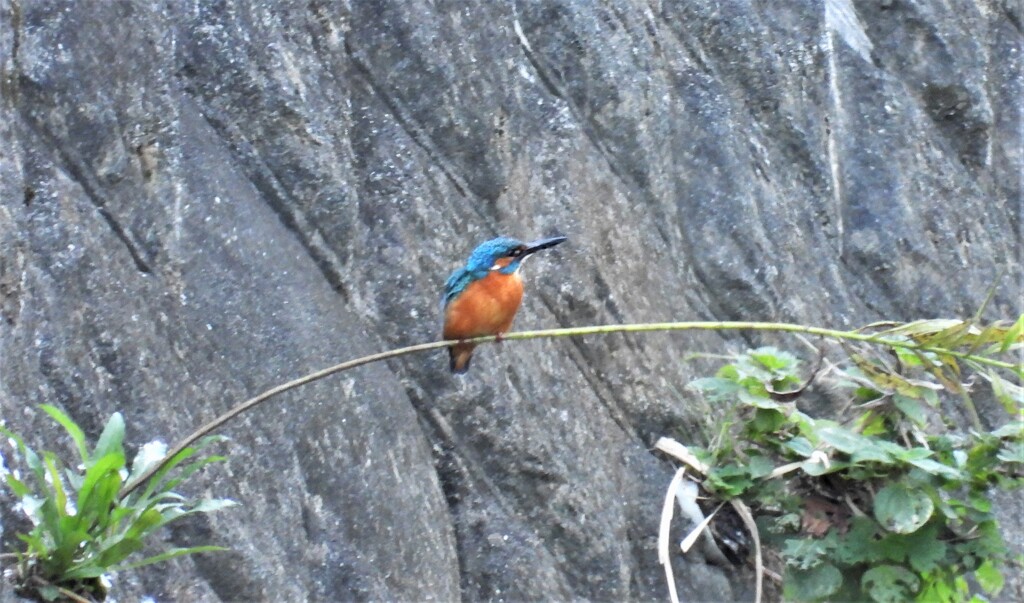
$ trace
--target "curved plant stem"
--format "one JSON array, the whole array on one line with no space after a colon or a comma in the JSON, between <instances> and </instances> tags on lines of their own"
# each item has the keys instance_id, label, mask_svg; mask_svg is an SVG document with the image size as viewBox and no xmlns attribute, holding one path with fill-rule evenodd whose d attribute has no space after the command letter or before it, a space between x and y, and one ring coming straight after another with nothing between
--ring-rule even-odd
<instances>
[{"instance_id":1,"label":"curved plant stem","mask_svg":"<svg viewBox=\"0 0 1024 603\"><path fill-rule=\"evenodd\" d=\"M815 335L832 339L858 341L893 348L900 348L946 355L1000 369L1019 370L1020 365L970 353L924 345L909 341L888 338L881 334L872 334L853 331L844 331L787 323L753 322L692 321L684 322L642 323L619 325L605 325L515 332L502 335L502 341L609 334L701 330L719 331L732 330L784 332ZM409 354L448 347L458 341L438 341L399 348L354 359L314 372L272 388L235 406L190 434L166 454L164 459L124 487L120 494L122 499L151 477L180 452L204 436L212 432L237 416L278 394L352 368ZM476 344L494 342L496 336L485 336L465 341Z\"/></svg>"},{"instance_id":2,"label":"curved plant stem","mask_svg":"<svg viewBox=\"0 0 1024 603\"><path fill-rule=\"evenodd\" d=\"M367 364L412 353L445 347L456 342L447 342L443 341L410 346L362 357L335 365L303 376L270 389L233 407L221 415L202 426L184 439L166 454L163 460L152 467L122 489L120 496L121 500L151 477L180 452L198 440L247 410L280 393L317 381L333 374ZM494 337L480 338L493 341Z\"/></svg>"}]
</instances>

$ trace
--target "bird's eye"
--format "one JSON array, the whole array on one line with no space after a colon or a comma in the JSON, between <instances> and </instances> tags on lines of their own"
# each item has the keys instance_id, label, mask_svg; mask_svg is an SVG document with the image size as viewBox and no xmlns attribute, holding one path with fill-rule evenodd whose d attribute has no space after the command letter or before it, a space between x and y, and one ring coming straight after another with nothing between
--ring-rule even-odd
<instances>
[{"instance_id":1,"label":"bird's eye","mask_svg":"<svg viewBox=\"0 0 1024 603\"><path fill-rule=\"evenodd\" d=\"M510 250L508 254L509 257L514 257L512 258L519 257L522 253L522 249L518 248L513 248L515 249Z\"/></svg>"}]
</instances>

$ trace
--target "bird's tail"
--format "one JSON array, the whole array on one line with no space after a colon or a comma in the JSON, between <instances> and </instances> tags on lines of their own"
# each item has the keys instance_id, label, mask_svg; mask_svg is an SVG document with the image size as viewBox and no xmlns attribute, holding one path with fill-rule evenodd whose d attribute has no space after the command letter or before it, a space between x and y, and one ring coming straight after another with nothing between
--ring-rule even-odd
<instances>
[{"instance_id":1,"label":"bird's tail","mask_svg":"<svg viewBox=\"0 0 1024 603\"><path fill-rule=\"evenodd\" d=\"M471 344L457 344L449 347L450 367L451 373L460 374L464 373L468 370L473 350L475 346Z\"/></svg>"}]
</instances>

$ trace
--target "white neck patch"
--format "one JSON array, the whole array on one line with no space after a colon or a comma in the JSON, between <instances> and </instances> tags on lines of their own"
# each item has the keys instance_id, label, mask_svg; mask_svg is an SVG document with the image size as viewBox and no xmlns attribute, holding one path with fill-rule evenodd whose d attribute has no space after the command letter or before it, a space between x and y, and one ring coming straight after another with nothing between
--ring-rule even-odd
<instances>
[{"instance_id":1,"label":"white neck patch","mask_svg":"<svg viewBox=\"0 0 1024 603\"><path fill-rule=\"evenodd\" d=\"M507 266L503 266L497 263L496 263L488 270L493 271L498 271L508 267ZM527 257L523 257L525 258L520 259L518 264L512 274L517 273L521 268Z\"/></svg>"}]
</instances>

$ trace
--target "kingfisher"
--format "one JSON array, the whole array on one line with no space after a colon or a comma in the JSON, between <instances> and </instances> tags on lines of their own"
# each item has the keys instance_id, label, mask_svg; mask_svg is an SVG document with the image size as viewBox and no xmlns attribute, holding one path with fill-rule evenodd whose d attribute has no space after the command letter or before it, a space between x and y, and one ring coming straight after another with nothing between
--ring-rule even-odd
<instances>
[{"instance_id":1,"label":"kingfisher","mask_svg":"<svg viewBox=\"0 0 1024 603\"><path fill-rule=\"evenodd\" d=\"M471 254L465 265L453 272L446 282L443 303L444 322L443 335L444 340L464 340L487 335L501 336L509 330L522 299L523 283L519 272L526 258L535 252L553 247L567 240L563 235L526 243L510 237L499 237L480 244ZM453 373L467 372L475 344L461 341L449 347L450 368Z\"/></svg>"}]
</instances>

